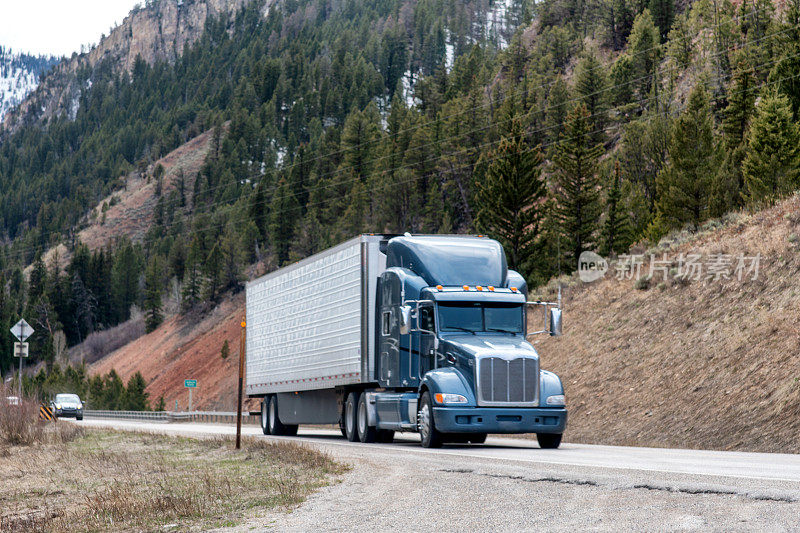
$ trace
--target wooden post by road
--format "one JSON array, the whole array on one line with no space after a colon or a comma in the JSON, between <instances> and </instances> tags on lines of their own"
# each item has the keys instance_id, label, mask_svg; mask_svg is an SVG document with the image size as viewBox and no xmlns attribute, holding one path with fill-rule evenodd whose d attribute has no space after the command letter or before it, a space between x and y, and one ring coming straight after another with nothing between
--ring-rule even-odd
<instances>
[{"instance_id":1,"label":"wooden post by road","mask_svg":"<svg viewBox=\"0 0 800 533\"><path fill-rule=\"evenodd\" d=\"M241 334L239 356L238 381L237 421L236 438L235 448L238 450L241 446L241 432L242 412L243 390L243 377L244 371L245 349L246 323L244 319L241 323Z\"/></svg>"}]
</instances>

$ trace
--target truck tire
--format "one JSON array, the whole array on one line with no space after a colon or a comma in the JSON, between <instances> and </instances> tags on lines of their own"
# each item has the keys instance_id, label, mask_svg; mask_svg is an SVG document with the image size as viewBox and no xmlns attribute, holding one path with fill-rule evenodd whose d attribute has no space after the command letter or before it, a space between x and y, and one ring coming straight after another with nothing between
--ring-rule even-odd
<instances>
[{"instance_id":1,"label":"truck tire","mask_svg":"<svg viewBox=\"0 0 800 533\"><path fill-rule=\"evenodd\" d=\"M345 403L344 415L345 435L348 441L355 442L359 440L357 428L357 414L359 394L356 392L350 392Z\"/></svg>"},{"instance_id":2,"label":"truck tire","mask_svg":"<svg viewBox=\"0 0 800 533\"><path fill-rule=\"evenodd\" d=\"M278 415L278 409L277 396L274 395L269 398L268 423L269 434L276 436L293 436L297 434L298 429L298 425L286 425L281 422Z\"/></svg>"},{"instance_id":3,"label":"truck tire","mask_svg":"<svg viewBox=\"0 0 800 533\"><path fill-rule=\"evenodd\" d=\"M541 449L554 449L558 448L561 442L562 438L562 434L557 434L537 433L537 440L539 444Z\"/></svg>"},{"instance_id":4,"label":"truck tire","mask_svg":"<svg viewBox=\"0 0 800 533\"><path fill-rule=\"evenodd\" d=\"M78 421L82 421L83 419L83 415L76 415L76 420Z\"/></svg>"},{"instance_id":5,"label":"truck tire","mask_svg":"<svg viewBox=\"0 0 800 533\"><path fill-rule=\"evenodd\" d=\"M431 398L430 394L427 390L422 396L418 413L418 430L420 434L422 446L426 448L436 448L441 447L443 441L441 433L436 429L433 415Z\"/></svg>"},{"instance_id":6,"label":"truck tire","mask_svg":"<svg viewBox=\"0 0 800 533\"><path fill-rule=\"evenodd\" d=\"M268 423L268 407L267 405L268 401L268 397L261 401L261 415L260 419L262 431L265 436L270 434Z\"/></svg>"},{"instance_id":7,"label":"truck tire","mask_svg":"<svg viewBox=\"0 0 800 533\"><path fill-rule=\"evenodd\" d=\"M359 439L361 443L372 443L376 441L377 433L377 428L373 426L368 426L367 403L367 397L365 394L361 394L358 403L358 410L356 419Z\"/></svg>"}]
</instances>

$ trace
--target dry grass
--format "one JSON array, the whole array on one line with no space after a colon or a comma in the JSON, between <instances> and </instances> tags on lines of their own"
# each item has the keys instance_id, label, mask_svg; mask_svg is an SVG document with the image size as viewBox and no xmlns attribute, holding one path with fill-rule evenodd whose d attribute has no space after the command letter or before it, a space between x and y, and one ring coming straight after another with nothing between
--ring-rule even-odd
<instances>
[{"instance_id":1,"label":"dry grass","mask_svg":"<svg viewBox=\"0 0 800 533\"><path fill-rule=\"evenodd\" d=\"M5 398L14 394L7 386L0 386L0 449L9 446L30 446L36 444L63 443L70 442L79 436L82 432L81 428L71 425L48 423L38 419L40 403L28 398L23 398L18 405L6 405Z\"/></svg>"},{"instance_id":2,"label":"dry grass","mask_svg":"<svg viewBox=\"0 0 800 533\"><path fill-rule=\"evenodd\" d=\"M6 455L0 462L0 531L73 531L150 530L164 528L205 528L234 524L247 517L252 509L289 509L299 504L313 491L328 484L347 469L326 455L293 443L272 443L245 438L242 451L234 451L232 439L223 438L198 440L158 435L103 431L90 431L69 444L54 444L29 448L7 448Z\"/></svg>"},{"instance_id":3,"label":"dry grass","mask_svg":"<svg viewBox=\"0 0 800 533\"><path fill-rule=\"evenodd\" d=\"M691 236L680 233L658 247L672 257L680 253L761 255L759 279L695 280L655 277L648 290L638 290L633 280L618 280L608 274L603 281L574 285L566 292L564 337L535 339L545 369L556 371L564 380L570 413L566 439L574 442L800 453L800 288L800 256L791 238L800 220L800 198L794 197L768 210L712 225Z\"/></svg>"}]
</instances>

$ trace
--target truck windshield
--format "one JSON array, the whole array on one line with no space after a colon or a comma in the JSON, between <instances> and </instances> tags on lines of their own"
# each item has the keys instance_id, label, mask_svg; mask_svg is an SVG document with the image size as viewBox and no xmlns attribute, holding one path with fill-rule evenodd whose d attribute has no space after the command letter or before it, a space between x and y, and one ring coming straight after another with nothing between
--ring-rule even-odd
<instances>
[{"instance_id":1,"label":"truck windshield","mask_svg":"<svg viewBox=\"0 0 800 533\"><path fill-rule=\"evenodd\" d=\"M441 331L495 332L516 334L523 332L523 319L522 306L517 304L482 303L472 302L440 302L438 306L440 326Z\"/></svg>"}]
</instances>

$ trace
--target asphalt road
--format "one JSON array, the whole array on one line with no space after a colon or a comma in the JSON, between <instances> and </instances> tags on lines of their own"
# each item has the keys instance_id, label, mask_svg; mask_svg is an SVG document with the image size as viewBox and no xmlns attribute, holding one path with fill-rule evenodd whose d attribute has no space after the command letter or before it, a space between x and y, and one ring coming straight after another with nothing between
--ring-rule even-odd
<instances>
[{"instance_id":1,"label":"asphalt road","mask_svg":"<svg viewBox=\"0 0 800 533\"><path fill-rule=\"evenodd\" d=\"M243 434L272 439L296 440L321 449L354 467L340 483L319 492L292 513L257 515L239 530L336 531L365 530L374 531L526 531L531 530L654 531L702 530L731 531L800 531L800 455L663 449L589 445L565 443L557 450L543 450L530 440L490 437L485 445L457 445L434 450L420 448L417 435L399 435L394 444L349 443L333 430L301 429L299 437L264 437L258 427L245 426ZM235 433L234 427L217 424L162 423L85 419L81 425L201 436Z\"/></svg>"}]
</instances>

